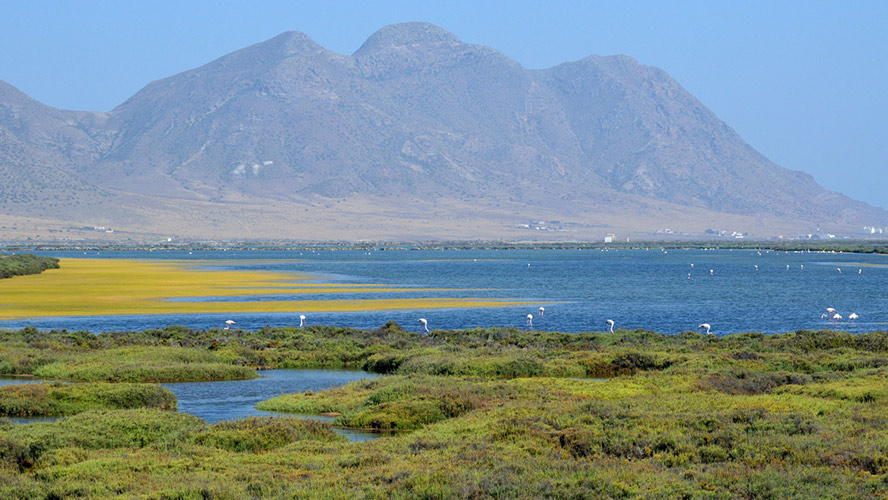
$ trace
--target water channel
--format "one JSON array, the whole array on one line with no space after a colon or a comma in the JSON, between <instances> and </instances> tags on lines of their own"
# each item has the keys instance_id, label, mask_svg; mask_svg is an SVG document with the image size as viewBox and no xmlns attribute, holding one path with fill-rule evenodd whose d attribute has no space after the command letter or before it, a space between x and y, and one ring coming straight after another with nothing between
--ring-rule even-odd
<instances>
[{"instance_id":1,"label":"water channel","mask_svg":"<svg viewBox=\"0 0 888 500\"><path fill-rule=\"evenodd\" d=\"M262 401L284 394L311 391L319 391L341 386L355 380L379 377L377 375L361 371L339 370L264 370L258 372L260 376L256 379L227 381L166 383L161 384L175 394L178 402L178 411L199 417L211 423L227 420L234 420L252 416L272 415L277 416L294 416L287 414L273 413L256 410L255 405ZM353 441L363 441L377 438L386 434L334 428L335 431ZM31 378L0 378L0 386L46 382L46 380ZM9 420L21 423L54 420L54 416L48 418L24 419L14 418ZM300 415L300 417L328 421L333 418L311 415Z\"/></svg>"}]
</instances>

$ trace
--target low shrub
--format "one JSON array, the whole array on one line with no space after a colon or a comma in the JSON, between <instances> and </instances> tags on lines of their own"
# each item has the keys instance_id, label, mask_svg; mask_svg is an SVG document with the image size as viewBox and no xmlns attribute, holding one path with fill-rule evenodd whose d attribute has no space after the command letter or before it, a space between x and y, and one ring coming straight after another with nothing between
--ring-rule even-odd
<instances>
[{"instance_id":1,"label":"low shrub","mask_svg":"<svg viewBox=\"0 0 888 500\"><path fill-rule=\"evenodd\" d=\"M781 386L788 385L804 385L811 382L811 376L784 372L751 373L744 371L739 372L723 374L719 373L710 375L700 382L700 387L704 389L713 389L727 394L738 395L745 395L766 394Z\"/></svg>"},{"instance_id":2,"label":"low shrub","mask_svg":"<svg viewBox=\"0 0 888 500\"><path fill-rule=\"evenodd\" d=\"M177 405L176 397L171 391L159 385L151 384L133 384L123 383L117 384L99 383L67 384L55 383L12 385L0 387L0 415L5 416L23 417L71 415L80 412L93 409L123 409L142 408L175 409Z\"/></svg>"},{"instance_id":3,"label":"low shrub","mask_svg":"<svg viewBox=\"0 0 888 500\"><path fill-rule=\"evenodd\" d=\"M181 441L183 437L205 428L207 424L202 420L194 416L156 409L134 409L130 410L90 410L52 422L42 422L15 426L6 434L10 439L27 447L30 458L35 461L47 451L66 448L103 449L126 447L139 448L164 440L174 442ZM16 453L20 452L17 446L7 448ZM8 460L7 456L0 459Z\"/></svg>"},{"instance_id":4,"label":"low shrub","mask_svg":"<svg viewBox=\"0 0 888 500\"><path fill-rule=\"evenodd\" d=\"M78 381L141 382L183 382L252 379L258 376L255 370L247 367L216 363L130 363L94 361L90 362L58 362L42 366L33 373L39 377Z\"/></svg>"},{"instance_id":5,"label":"low shrub","mask_svg":"<svg viewBox=\"0 0 888 500\"><path fill-rule=\"evenodd\" d=\"M395 373L401 366L404 362L410 359L411 355L398 352L388 352L375 354L366 359L362 367L363 370L373 373L388 374Z\"/></svg>"},{"instance_id":6,"label":"low shrub","mask_svg":"<svg viewBox=\"0 0 888 500\"><path fill-rule=\"evenodd\" d=\"M327 423L307 419L280 417L249 417L244 419L232 421L225 421L214 424L208 429L195 435L194 442L201 445L214 447L236 452L263 452L279 448L294 442L308 439L313 440L330 442L335 441L344 441L344 438L333 432Z\"/></svg>"},{"instance_id":7,"label":"low shrub","mask_svg":"<svg viewBox=\"0 0 888 500\"><path fill-rule=\"evenodd\" d=\"M336 418L335 424L352 428L393 431L412 430L417 429L425 425L443 420L447 417L437 402L429 400L416 399L389 402L364 407Z\"/></svg>"}]
</instances>

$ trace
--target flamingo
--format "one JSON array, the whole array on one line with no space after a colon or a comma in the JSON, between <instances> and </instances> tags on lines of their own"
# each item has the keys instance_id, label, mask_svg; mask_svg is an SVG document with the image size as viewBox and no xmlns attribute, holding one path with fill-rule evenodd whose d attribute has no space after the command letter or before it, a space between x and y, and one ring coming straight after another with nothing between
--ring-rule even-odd
<instances>
[{"instance_id":1,"label":"flamingo","mask_svg":"<svg viewBox=\"0 0 888 500\"><path fill-rule=\"evenodd\" d=\"M788 266L787 264L786 269L789 270L790 268L789 264Z\"/></svg>"},{"instance_id":2,"label":"flamingo","mask_svg":"<svg viewBox=\"0 0 888 500\"><path fill-rule=\"evenodd\" d=\"M422 326L420 333L430 333L427 326L428 322L427 319L423 318L419 318L418 321Z\"/></svg>"},{"instance_id":3,"label":"flamingo","mask_svg":"<svg viewBox=\"0 0 888 500\"><path fill-rule=\"evenodd\" d=\"M540 308L539 306L539 317L543 317L545 308L541 306Z\"/></svg>"},{"instance_id":4,"label":"flamingo","mask_svg":"<svg viewBox=\"0 0 888 500\"><path fill-rule=\"evenodd\" d=\"M862 269L858 269L858 273L859 275L862 274Z\"/></svg>"},{"instance_id":5,"label":"flamingo","mask_svg":"<svg viewBox=\"0 0 888 500\"><path fill-rule=\"evenodd\" d=\"M842 317L839 313L835 313L832 317L832 320L837 324L839 320L843 319L842 318Z\"/></svg>"},{"instance_id":6,"label":"flamingo","mask_svg":"<svg viewBox=\"0 0 888 500\"><path fill-rule=\"evenodd\" d=\"M225 321L226 325L225 330L229 330L231 325L235 324L235 321L231 320L227 320Z\"/></svg>"},{"instance_id":7,"label":"flamingo","mask_svg":"<svg viewBox=\"0 0 888 500\"><path fill-rule=\"evenodd\" d=\"M831 319L832 315L836 312L836 309L831 307L827 307L826 310L829 318L830 317Z\"/></svg>"},{"instance_id":8,"label":"flamingo","mask_svg":"<svg viewBox=\"0 0 888 500\"><path fill-rule=\"evenodd\" d=\"M710 274L711 276L714 275L714 270L712 269L710 269Z\"/></svg>"},{"instance_id":9,"label":"flamingo","mask_svg":"<svg viewBox=\"0 0 888 500\"><path fill-rule=\"evenodd\" d=\"M301 314L299 317L300 321L299 327L301 328L304 327L306 316Z\"/></svg>"},{"instance_id":10,"label":"flamingo","mask_svg":"<svg viewBox=\"0 0 888 500\"><path fill-rule=\"evenodd\" d=\"M526 325L528 328L532 328L532 324L533 316L532 314L527 314L526 319Z\"/></svg>"},{"instance_id":11,"label":"flamingo","mask_svg":"<svg viewBox=\"0 0 888 500\"><path fill-rule=\"evenodd\" d=\"M804 265L802 263L800 266L801 271L802 270L804 269Z\"/></svg>"},{"instance_id":12,"label":"flamingo","mask_svg":"<svg viewBox=\"0 0 888 500\"><path fill-rule=\"evenodd\" d=\"M689 280L691 279L691 275L689 272L687 275L687 279Z\"/></svg>"},{"instance_id":13,"label":"flamingo","mask_svg":"<svg viewBox=\"0 0 888 500\"><path fill-rule=\"evenodd\" d=\"M754 265L754 268L757 272L758 268L758 265Z\"/></svg>"},{"instance_id":14,"label":"flamingo","mask_svg":"<svg viewBox=\"0 0 888 500\"><path fill-rule=\"evenodd\" d=\"M824 320L828 318L828 315L825 313L824 312L821 316L821 319Z\"/></svg>"},{"instance_id":15,"label":"flamingo","mask_svg":"<svg viewBox=\"0 0 888 500\"><path fill-rule=\"evenodd\" d=\"M842 272L841 268L837 267L836 270L838 273L842 273Z\"/></svg>"},{"instance_id":16,"label":"flamingo","mask_svg":"<svg viewBox=\"0 0 888 500\"><path fill-rule=\"evenodd\" d=\"M711 325L707 323L703 323L703 324L698 325L698 328L702 328L706 330L706 334L708 335L712 335L711 330L710 332L711 326Z\"/></svg>"},{"instance_id":17,"label":"flamingo","mask_svg":"<svg viewBox=\"0 0 888 500\"><path fill-rule=\"evenodd\" d=\"M852 325L854 324L854 320L858 319L860 317L855 313L851 313L848 317L848 319L850 319L852 323Z\"/></svg>"},{"instance_id":18,"label":"flamingo","mask_svg":"<svg viewBox=\"0 0 888 500\"><path fill-rule=\"evenodd\" d=\"M609 327L609 333L613 333L614 331L614 324L615 324L614 320L610 319L608 319L607 318L606 323Z\"/></svg>"}]
</instances>

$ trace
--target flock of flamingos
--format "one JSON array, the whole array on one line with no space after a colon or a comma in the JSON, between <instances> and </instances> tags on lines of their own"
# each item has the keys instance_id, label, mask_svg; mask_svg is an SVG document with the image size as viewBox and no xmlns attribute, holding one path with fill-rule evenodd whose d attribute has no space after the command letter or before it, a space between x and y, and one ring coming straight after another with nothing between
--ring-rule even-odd
<instances>
[{"instance_id":1,"label":"flock of flamingos","mask_svg":"<svg viewBox=\"0 0 888 500\"><path fill-rule=\"evenodd\" d=\"M827 307L826 312L821 315L821 319L834 322L837 325L840 320L844 319L842 315L837 312L835 308ZM428 327L428 322L426 318L420 318L416 321L420 324L420 333L425 334L431 333ZM702 323L696 328L704 330L707 335L715 335L712 331L710 323ZM526 328L533 328L534 314L527 314L526 319ZM605 322L608 328L608 333L613 333L615 324L614 320L608 318ZM847 316L852 323L859 318L858 314L853 312ZM302 314L299 316L300 322L299 327L301 328L305 326L306 315ZM231 325L235 325L235 321L229 319L226 322L225 330L230 329ZM544 317L545 308L541 306L538 310L538 317ZM842 273L841 268L836 267L837 273ZM709 274L714 276L714 270L710 269ZM755 264L754 269L758 271L759 266ZM688 273L686 278L691 279L691 274ZM862 269L858 269L858 274L862 274ZM692 262L689 267L694 268L694 264ZM801 265L801 269L804 269L804 265ZM788 270L790 265L786 265Z\"/></svg>"}]
</instances>

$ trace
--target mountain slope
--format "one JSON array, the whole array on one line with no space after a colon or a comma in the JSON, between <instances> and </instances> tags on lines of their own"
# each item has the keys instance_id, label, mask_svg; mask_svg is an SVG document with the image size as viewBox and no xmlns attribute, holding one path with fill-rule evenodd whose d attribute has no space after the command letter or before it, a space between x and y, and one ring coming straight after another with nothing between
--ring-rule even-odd
<instances>
[{"instance_id":1,"label":"mountain slope","mask_svg":"<svg viewBox=\"0 0 888 500\"><path fill-rule=\"evenodd\" d=\"M302 33L290 32L220 58L201 67L153 82L110 113L80 113L55 110L34 102L8 86L0 86L0 166L26 187L18 194L57 191L111 213L118 202L146 229L168 228L175 219L190 232L224 236L249 230L271 237L294 232L331 236L362 234L411 234L411 228L432 225L427 237L521 237L513 226L531 219L558 219L573 223L579 237L598 237L603 231L652 231L664 227L680 227L689 232L728 226L761 234L824 227L851 230L863 225L888 225L888 213L821 188L806 174L778 167L762 156L662 70L641 65L627 56L592 57L540 71L527 70L494 49L465 43L443 29L421 22L381 28L350 57L324 49ZM273 224L253 216L248 226L237 214L246 209L282 214ZM31 201L6 210L19 216Z\"/></svg>"},{"instance_id":2,"label":"mountain slope","mask_svg":"<svg viewBox=\"0 0 888 500\"><path fill-rule=\"evenodd\" d=\"M104 129L105 114L61 111L38 103L5 82L0 81L0 179L0 206L4 212L19 212L31 215L51 215L63 212L78 212L78 207L88 211L98 202L108 199L108 194L71 173L75 165L96 161L101 143L107 135Z\"/></svg>"}]
</instances>

